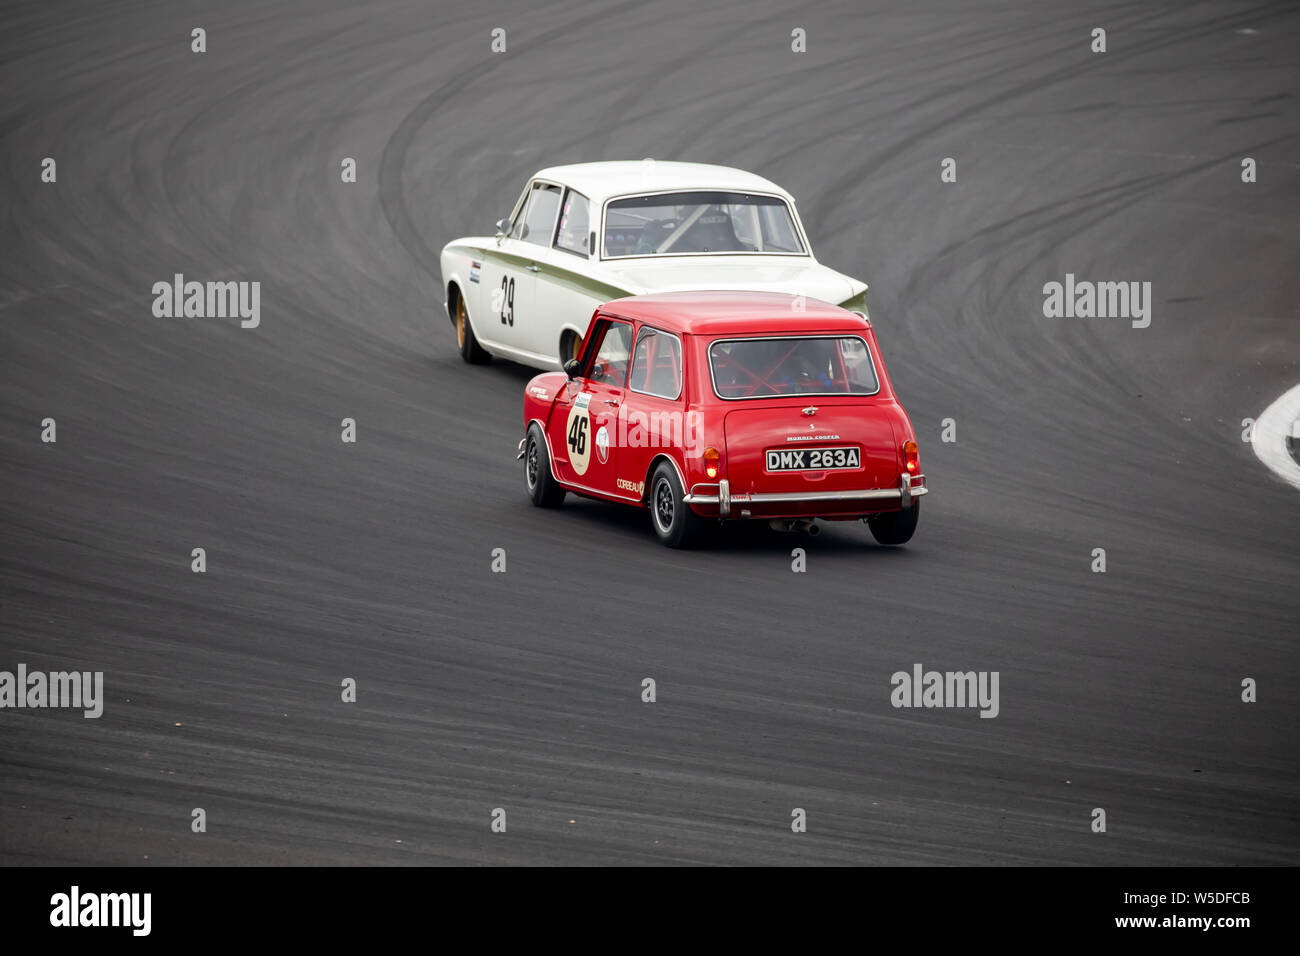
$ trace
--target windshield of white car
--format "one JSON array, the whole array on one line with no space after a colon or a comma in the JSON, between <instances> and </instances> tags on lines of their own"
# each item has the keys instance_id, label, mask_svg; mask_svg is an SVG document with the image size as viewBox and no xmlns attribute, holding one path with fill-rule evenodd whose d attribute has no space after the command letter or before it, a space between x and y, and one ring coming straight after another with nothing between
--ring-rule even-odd
<instances>
[{"instance_id":1,"label":"windshield of white car","mask_svg":"<svg viewBox=\"0 0 1300 956\"><path fill-rule=\"evenodd\" d=\"M779 197L745 193L718 191L691 191L630 197L613 200L607 205L603 241L603 258L658 255L727 254L807 255L789 206Z\"/></svg>"},{"instance_id":2,"label":"windshield of white car","mask_svg":"<svg viewBox=\"0 0 1300 956\"><path fill-rule=\"evenodd\" d=\"M863 339L856 336L820 336L721 340L713 342L708 351L715 393L722 399L769 398L775 396L849 395L873 395L880 389L869 350Z\"/></svg>"}]
</instances>

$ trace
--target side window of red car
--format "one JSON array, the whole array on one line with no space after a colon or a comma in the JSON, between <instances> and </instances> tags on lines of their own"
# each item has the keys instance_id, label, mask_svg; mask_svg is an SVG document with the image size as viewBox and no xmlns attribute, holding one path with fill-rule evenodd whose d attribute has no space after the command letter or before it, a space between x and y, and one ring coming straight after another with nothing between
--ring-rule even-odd
<instances>
[{"instance_id":1,"label":"side window of red car","mask_svg":"<svg viewBox=\"0 0 1300 956\"><path fill-rule=\"evenodd\" d=\"M631 324L619 321L611 321L602 325L597 331L598 340L595 345L594 357L585 377L620 389L626 385L632 340Z\"/></svg>"},{"instance_id":2,"label":"side window of red car","mask_svg":"<svg viewBox=\"0 0 1300 956\"><path fill-rule=\"evenodd\" d=\"M677 399L681 394L682 376L681 344L676 336L647 328L643 328L637 341L633 356L628 387L635 391L668 399Z\"/></svg>"}]
</instances>

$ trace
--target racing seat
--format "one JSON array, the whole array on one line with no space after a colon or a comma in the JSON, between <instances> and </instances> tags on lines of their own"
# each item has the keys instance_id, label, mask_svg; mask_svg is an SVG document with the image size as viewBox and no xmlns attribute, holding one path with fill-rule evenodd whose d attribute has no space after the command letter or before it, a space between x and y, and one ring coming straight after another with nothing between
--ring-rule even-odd
<instances>
[{"instance_id":1,"label":"racing seat","mask_svg":"<svg viewBox=\"0 0 1300 956\"><path fill-rule=\"evenodd\" d=\"M644 225L637 240L635 252L639 254L652 254L656 252L661 244L670 236L677 227L677 222L670 220L657 220Z\"/></svg>"},{"instance_id":2,"label":"racing seat","mask_svg":"<svg viewBox=\"0 0 1300 956\"><path fill-rule=\"evenodd\" d=\"M673 246L671 252L712 252L741 251L746 248L735 234L730 215L722 207L714 206L704 213Z\"/></svg>"}]
</instances>

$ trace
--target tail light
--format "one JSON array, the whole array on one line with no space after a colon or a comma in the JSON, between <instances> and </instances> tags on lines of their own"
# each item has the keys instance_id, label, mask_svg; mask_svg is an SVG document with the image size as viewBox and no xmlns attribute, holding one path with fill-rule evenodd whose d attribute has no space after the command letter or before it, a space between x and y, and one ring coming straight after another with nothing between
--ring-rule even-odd
<instances>
[{"instance_id":1,"label":"tail light","mask_svg":"<svg viewBox=\"0 0 1300 956\"><path fill-rule=\"evenodd\" d=\"M910 440L903 444L903 450L906 468L909 474L914 475L919 474L919 455L917 442Z\"/></svg>"},{"instance_id":2,"label":"tail light","mask_svg":"<svg viewBox=\"0 0 1300 956\"><path fill-rule=\"evenodd\" d=\"M705 464L705 473L709 479L717 479L719 472L719 467L720 453L715 447L709 447L704 450L703 456Z\"/></svg>"}]
</instances>

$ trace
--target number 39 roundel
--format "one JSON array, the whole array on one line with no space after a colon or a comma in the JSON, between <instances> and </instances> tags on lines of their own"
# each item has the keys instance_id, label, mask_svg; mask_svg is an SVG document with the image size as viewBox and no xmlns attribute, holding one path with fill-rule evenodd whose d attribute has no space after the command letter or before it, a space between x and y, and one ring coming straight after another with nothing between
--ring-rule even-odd
<instances>
[{"instance_id":1,"label":"number 39 roundel","mask_svg":"<svg viewBox=\"0 0 1300 956\"><path fill-rule=\"evenodd\" d=\"M583 476L588 469L590 460L590 416L589 411L590 393L582 392L577 395L569 413L566 428L566 441L570 464L577 476Z\"/></svg>"}]
</instances>

